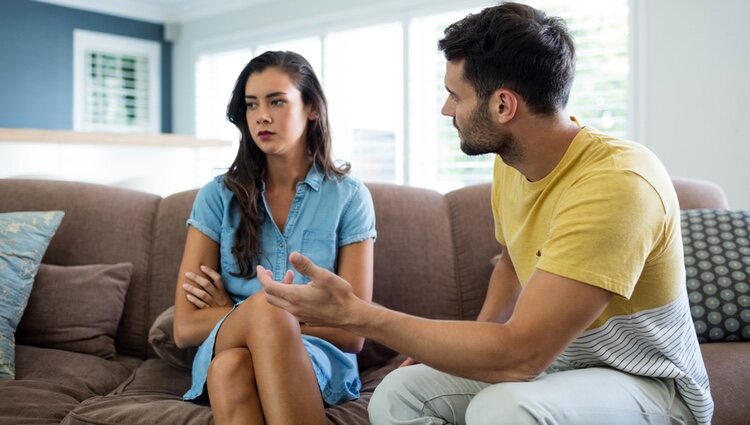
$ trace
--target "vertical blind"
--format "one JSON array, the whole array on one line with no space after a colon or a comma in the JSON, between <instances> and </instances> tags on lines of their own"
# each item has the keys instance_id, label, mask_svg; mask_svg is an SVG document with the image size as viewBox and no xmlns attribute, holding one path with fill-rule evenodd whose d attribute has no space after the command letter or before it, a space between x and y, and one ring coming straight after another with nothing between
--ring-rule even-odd
<instances>
[{"instance_id":1,"label":"vertical blind","mask_svg":"<svg viewBox=\"0 0 750 425\"><path fill-rule=\"evenodd\" d=\"M459 139L450 118L440 115L447 94L444 87L445 59L436 47L445 27L482 7L434 15L414 15L381 25L356 27L340 31L321 31L304 38L256 45L252 52L260 53L270 47L274 50L295 50L304 55L316 69L328 96L334 139L334 154L353 163L352 172L364 181L383 181L431 188L442 192L491 180L493 155L468 157L459 148ZM567 110L583 123L619 137L628 137L629 65L629 0L581 1L540 0L528 3L552 15L563 17L576 43L577 53L576 75ZM226 137L229 133L222 113L228 97L225 87L231 86L246 60L234 62L229 68L226 58L240 51L201 55L196 65L198 71L196 113L197 134L206 137ZM244 50L243 59L248 57L248 50Z\"/></svg>"}]
</instances>

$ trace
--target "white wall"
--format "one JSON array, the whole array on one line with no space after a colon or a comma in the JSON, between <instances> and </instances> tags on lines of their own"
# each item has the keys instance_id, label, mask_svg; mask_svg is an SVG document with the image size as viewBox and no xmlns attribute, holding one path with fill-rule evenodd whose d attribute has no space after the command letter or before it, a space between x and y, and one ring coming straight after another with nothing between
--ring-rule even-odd
<instances>
[{"instance_id":1,"label":"white wall","mask_svg":"<svg viewBox=\"0 0 750 425\"><path fill-rule=\"evenodd\" d=\"M643 121L640 139L660 157L671 174L712 180L724 187L732 207L750 209L750 135L746 129L750 115L750 49L748 45L747 18L750 14L750 3L746 0L726 0L711 2L699 0L643 0L639 4L642 9L642 24L645 46L639 54L644 60L643 67L644 97L639 104Z\"/></svg>"},{"instance_id":2,"label":"white wall","mask_svg":"<svg viewBox=\"0 0 750 425\"><path fill-rule=\"evenodd\" d=\"M640 97L635 106L637 140L649 146L662 160L672 175L708 179L720 184L726 191L732 206L750 209L750 168L746 165L750 158L750 136L741 131L741 123L750 116L750 49L747 45L746 17L750 15L750 0L725 0L713 2L694 0L632 0L637 7L636 50L637 65L634 69ZM303 35L308 28L323 26L331 30L346 26L347 18L369 19L376 23L382 16L419 7L438 11L495 3L491 1L453 0L384 0L377 2L366 0L286 0L265 3L227 14L183 24L173 49L173 126L176 133L194 134L194 63L198 53L228 42L245 47L261 34L284 32L289 38Z\"/></svg>"}]
</instances>

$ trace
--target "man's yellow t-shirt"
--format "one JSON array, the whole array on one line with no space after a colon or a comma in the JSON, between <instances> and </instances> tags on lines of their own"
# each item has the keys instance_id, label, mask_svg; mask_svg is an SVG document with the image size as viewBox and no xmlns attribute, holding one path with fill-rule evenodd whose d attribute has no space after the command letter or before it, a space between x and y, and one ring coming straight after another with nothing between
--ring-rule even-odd
<instances>
[{"instance_id":1,"label":"man's yellow t-shirt","mask_svg":"<svg viewBox=\"0 0 750 425\"><path fill-rule=\"evenodd\" d=\"M531 182L515 169L505 164L499 156L495 159L492 201L496 238L507 249L521 283L525 285L535 268L605 289L616 295L605 310L578 339L573 342L552 366L557 369L610 366L633 374L674 379L683 398L700 423L709 423L713 407L706 372L700 353L686 295L685 274L678 202L670 177L656 156L641 145L608 136L583 126L554 170L539 181Z\"/></svg>"}]
</instances>

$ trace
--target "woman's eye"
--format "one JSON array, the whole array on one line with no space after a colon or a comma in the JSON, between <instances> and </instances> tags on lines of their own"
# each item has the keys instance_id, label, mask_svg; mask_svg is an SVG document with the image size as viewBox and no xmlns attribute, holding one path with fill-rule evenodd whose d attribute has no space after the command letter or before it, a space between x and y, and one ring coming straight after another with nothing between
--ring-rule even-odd
<instances>
[{"instance_id":1,"label":"woman's eye","mask_svg":"<svg viewBox=\"0 0 750 425\"><path fill-rule=\"evenodd\" d=\"M247 102L246 107L249 110L253 110L257 108L257 104L255 103L248 103Z\"/></svg>"},{"instance_id":2,"label":"woman's eye","mask_svg":"<svg viewBox=\"0 0 750 425\"><path fill-rule=\"evenodd\" d=\"M279 99L275 99L277 100L274 100L270 103L274 106L282 106L285 102L286 101Z\"/></svg>"}]
</instances>

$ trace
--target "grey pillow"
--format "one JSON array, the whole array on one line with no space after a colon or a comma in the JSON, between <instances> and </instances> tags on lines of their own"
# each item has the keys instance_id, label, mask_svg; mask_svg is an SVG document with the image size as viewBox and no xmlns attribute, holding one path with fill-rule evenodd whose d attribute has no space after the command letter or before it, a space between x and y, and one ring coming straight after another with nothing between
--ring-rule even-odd
<instances>
[{"instance_id":1,"label":"grey pillow","mask_svg":"<svg viewBox=\"0 0 750 425\"><path fill-rule=\"evenodd\" d=\"M681 211L683 241L684 245L688 295L696 331L700 342L730 341L746 341L750 339L750 211L742 210L696 209Z\"/></svg>"},{"instance_id":2,"label":"grey pillow","mask_svg":"<svg viewBox=\"0 0 750 425\"><path fill-rule=\"evenodd\" d=\"M175 344L173 333L174 305L164 311L156 318L149 331L148 340L154 350L161 359L174 366L182 368L191 369L193 360L198 347L180 348Z\"/></svg>"},{"instance_id":3,"label":"grey pillow","mask_svg":"<svg viewBox=\"0 0 750 425\"><path fill-rule=\"evenodd\" d=\"M16 334L17 343L44 348L51 348L93 355L108 359L116 358L114 339L124 306L126 293L130 282L132 267L130 262L111 265L59 266L42 264L34 281L29 301L19 324Z\"/></svg>"}]
</instances>

